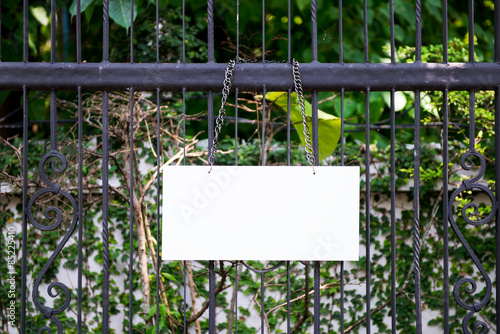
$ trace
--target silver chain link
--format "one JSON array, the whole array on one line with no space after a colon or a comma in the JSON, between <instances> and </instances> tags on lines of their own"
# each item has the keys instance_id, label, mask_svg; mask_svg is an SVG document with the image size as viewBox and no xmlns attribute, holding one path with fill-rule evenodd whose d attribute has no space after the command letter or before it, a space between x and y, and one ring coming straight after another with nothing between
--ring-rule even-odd
<instances>
[{"instance_id":1,"label":"silver chain link","mask_svg":"<svg viewBox=\"0 0 500 334\"><path fill-rule=\"evenodd\" d=\"M218 116L216 120L216 124L214 132L214 136L211 149L209 156L209 163L212 167L214 164L219 143L219 139L223 123L226 116L226 107L228 95L232 85L232 81L235 67L235 60L230 60L225 71L225 76L222 93L221 105ZM294 85L298 103L301 110L303 125L303 132L305 139L305 144L306 157L309 164L314 167L315 162L314 151L305 113L305 105L301 78L300 67L299 63L294 59L292 59L292 65ZM256 61L241 59L239 59L240 62L249 63L256 63ZM273 62L277 64L281 62Z\"/></svg>"},{"instance_id":2,"label":"silver chain link","mask_svg":"<svg viewBox=\"0 0 500 334\"><path fill-rule=\"evenodd\" d=\"M303 132L305 140L305 146L306 156L308 163L312 166L316 165L315 164L314 150L313 150L311 137L308 126L306 118L305 109L305 105L301 78L300 67L299 63L294 59L292 59L292 64L294 81L294 85L298 103L301 110L302 119L303 123Z\"/></svg>"},{"instance_id":3,"label":"silver chain link","mask_svg":"<svg viewBox=\"0 0 500 334\"><path fill-rule=\"evenodd\" d=\"M216 124L215 128L213 141L209 158L209 163L213 166L215 159L219 143L219 138L223 123L226 116L226 106L227 100L232 84L232 80L234 72L235 62L234 60L230 60L225 71L225 78L223 84L222 96L221 105L218 116L216 120Z\"/></svg>"}]
</instances>

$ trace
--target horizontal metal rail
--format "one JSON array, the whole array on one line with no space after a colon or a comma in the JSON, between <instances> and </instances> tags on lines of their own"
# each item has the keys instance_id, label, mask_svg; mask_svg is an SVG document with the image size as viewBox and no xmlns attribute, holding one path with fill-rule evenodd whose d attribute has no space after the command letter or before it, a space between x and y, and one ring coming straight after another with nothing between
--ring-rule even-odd
<instances>
[{"instance_id":1,"label":"horizontal metal rail","mask_svg":"<svg viewBox=\"0 0 500 334\"><path fill-rule=\"evenodd\" d=\"M221 90L226 64L221 63L156 64L104 63L45 63L1 62L0 67L0 90L22 90L24 85L31 90L76 90L79 86L86 90L123 90L133 87L137 90L157 90L182 91L184 87L187 91ZM301 64L302 79L304 90L330 91L343 89L347 91L364 91L368 86L371 91L390 90L466 90L470 89L481 90L496 90L500 85L500 63L412 63L390 64L361 63L346 64L314 62ZM293 86L292 70L289 64L277 63L253 64L236 64L233 85L233 89L246 90L261 90L264 84L268 91L286 91Z\"/></svg>"}]
</instances>

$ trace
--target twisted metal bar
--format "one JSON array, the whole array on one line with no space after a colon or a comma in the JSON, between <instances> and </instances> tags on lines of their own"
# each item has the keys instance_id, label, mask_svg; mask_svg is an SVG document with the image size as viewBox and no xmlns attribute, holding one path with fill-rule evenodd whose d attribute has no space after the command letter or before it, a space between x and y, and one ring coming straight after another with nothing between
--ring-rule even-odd
<instances>
[{"instance_id":1,"label":"twisted metal bar","mask_svg":"<svg viewBox=\"0 0 500 334\"><path fill-rule=\"evenodd\" d=\"M63 290L64 294L64 301L63 305L56 309L43 306L39 300L39 295L38 291L42 279L73 233L78 222L78 207L74 198L68 193L61 189L60 185L50 181L45 172L45 165L51 161L50 167L54 173L61 173L65 171L67 167L67 162L65 157L56 150L52 150L43 156L39 163L39 172L43 182L48 186L36 192L29 200L26 209L26 215L30 223L36 228L43 231L50 231L59 227L62 222L63 211L59 208L52 205L45 210L45 219L56 221L50 225L43 225L37 222L33 216L32 210L37 199L47 193L51 193L55 195L61 195L71 203L72 209L72 220L71 224L63 238L50 257L36 278L33 287L32 298L33 302L39 311L43 314L46 319L50 319L57 327L57 334L63 333L62 322L55 316L66 310L70 306L71 294L69 289L64 283L58 282L51 283L47 288L47 292L50 297L55 298L60 294L53 288L57 287ZM52 333L50 326L43 326L38 331L39 334L45 331ZM56 168L55 164L55 160L59 160L61 164L61 168Z\"/></svg>"}]
</instances>

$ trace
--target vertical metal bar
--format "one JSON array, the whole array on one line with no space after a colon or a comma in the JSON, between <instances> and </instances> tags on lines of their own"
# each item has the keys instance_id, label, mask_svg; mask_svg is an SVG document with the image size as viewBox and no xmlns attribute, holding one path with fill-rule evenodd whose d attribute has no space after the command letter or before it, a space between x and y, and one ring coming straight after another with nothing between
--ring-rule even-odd
<instances>
[{"instance_id":1,"label":"vertical metal bar","mask_svg":"<svg viewBox=\"0 0 500 334\"><path fill-rule=\"evenodd\" d=\"M50 95L50 142L51 150L57 150L57 119L56 98L56 92L53 90L51 90Z\"/></svg>"},{"instance_id":2,"label":"vertical metal bar","mask_svg":"<svg viewBox=\"0 0 500 334\"><path fill-rule=\"evenodd\" d=\"M2 35L1 26L2 26L1 13L2 4L1 6L1 0L0 1L0 62L2 61L1 58L1 49Z\"/></svg>"},{"instance_id":3,"label":"vertical metal bar","mask_svg":"<svg viewBox=\"0 0 500 334\"><path fill-rule=\"evenodd\" d=\"M239 90L236 86L235 91L235 165L238 165L238 104ZM236 34L237 32L236 41L236 63L239 63L239 22L240 24L239 17L239 0L237 0L237 5L236 26ZM236 275L238 273L237 269L236 271ZM237 324L237 320L236 318L236 322Z\"/></svg>"},{"instance_id":4,"label":"vertical metal bar","mask_svg":"<svg viewBox=\"0 0 500 334\"><path fill-rule=\"evenodd\" d=\"M475 98L475 92L476 91L473 90L469 91L469 144L469 150L472 150L471 151L475 149Z\"/></svg>"},{"instance_id":5,"label":"vertical metal bar","mask_svg":"<svg viewBox=\"0 0 500 334\"><path fill-rule=\"evenodd\" d=\"M28 15L29 9L28 0L23 0L23 60L26 64L27 63L29 59L29 47L28 42L29 38L28 25ZM23 321L21 325L24 325Z\"/></svg>"},{"instance_id":6,"label":"vertical metal bar","mask_svg":"<svg viewBox=\"0 0 500 334\"><path fill-rule=\"evenodd\" d=\"M235 287L236 291L235 296L235 334L239 333L238 332L238 292L239 282L238 265L238 261L236 261L235 269L236 277Z\"/></svg>"},{"instance_id":7,"label":"vertical metal bar","mask_svg":"<svg viewBox=\"0 0 500 334\"><path fill-rule=\"evenodd\" d=\"M495 161L496 199L499 204L500 202L500 133L500 85L495 92ZM497 278L500 277L500 207L499 205L496 217L496 255L495 259L496 269L495 273ZM500 289L497 283L496 290L496 313L499 314L500 310ZM497 333L500 328L500 317L497 316L496 321L496 325ZM495 13L498 13L496 5L500 2L496 0L495 5ZM497 51L496 58L499 54ZM499 37L497 33L496 38Z\"/></svg>"},{"instance_id":8,"label":"vertical metal bar","mask_svg":"<svg viewBox=\"0 0 500 334\"><path fill-rule=\"evenodd\" d=\"M265 14L266 16L265 7L265 0L262 0L262 63L266 62L265 61L265 44L266 40L265 35Z\"/></svg>"},{"instance_id":9,"label":"vertical metal bar","mask_svg":"<svg viewBox=\"0 0 500 334\"><path fill-rule=\"evenodd\" d=\"M444 277L443 290L443 301L444 305L443 322L444 333L449 334L449 253L448 244L449 240L448 229L449 224L448 219L449 212L448 211L448 160L449 162L448 146L448 89L445 89L443 96L443 149L442 147L443 155L443 273Z\"/></svg>"},{"instance_id":10,"label":"vertical metal bar","mask_svg":"<svg viewBox=\"0 0 500 334\"><path fill-rule=\"evenodd\" d=\"M314 332L315 334L319 334L321 333L320 328L320 292L321 294L320 287L320 262L318 261L314 261L314 325Z\"/></svg>"},{"instance_id":11,"label":"vertical metal bar","mask_svg":"<svg viewBox=\"0 0 500 334\"><path fill-rule=\"evenodd\" d=\"M289 87L287 97L287 166L290 166L290 157L291 151L290 153L291 125L291 121L290 117L291 113L290 109L291 105L291 99L292 89ZM288 61L291 65L292 60L291 53L291 4L289 0L287 2L287 30L288 38L287 42L288 52ZM288 322L288 334L289 332L289 319L290 313L289 309L287 312ZM288 262L287 269L289 270L289 264ZM290 272L288 271L288 276ZM289 290L289 285L288 288Z\"/></svg>"},{"instance_id":12,"label":"vertical metal bar","mask_svg":"<svg viewBox=\"0 0 500 334\"><path fill-rule=\"evenodd\" d=\"M469 45L469 63L473 63L474 61L474 0L468 0L468 23ZM495 19L498 20L498 17Z\"/></svg>"},{"instance_id":13,"label":"vertical metal bar","mask_svg":"<svg viewBox=\"0 0 500 334\"><path fill-rule=\"evenodd\" d=\"M208 62L214 62L214 30L213 9L213 0L207 0L207 5L208 33Z\"/></svg>"},{"instance_id":14,"label":"vertical metal bar","mask_svg":"<svg viewBox=\"0 0 500 334\"><path fill-rule=\"evenodd\" d=\"M366 144L365 167L365 196L366 198L365 203L366 235L365 233L366 241L366 333L371 334L371 281L371 268L370 264L371 256L370 246L371 248L370 235L371 231L370 224L370 106L369 104L370 88L367 88L365 98L365 140Z\"/></svg>"},{"instance_id":15,"label":"vertical metal bar","mask_svg":"<svg viewBox=\"0 0 500 334\"><path fill-rule=\"evenodd\" d=\"M420 63L421 59L421 52L422 34L421 13L421 0L416 0L416 20L415 29L416 33L415 44L415 61Z\"/></svg>"},{"instance_id":16,"label":"vertical metal bar","mask_svg":"<svg viewBox=\"0 0 500 334\"><path fill-rule=\"evenodd\" d=\"M156 40L156 62L158 63L160 62L159 49L159 7L159 2L160 1L156 0L155 4L156 16L155 34Z\"/></svg>"},{"instance_id":17,"label":"vertical metal bar","mask_svg":"<svg viewBox=\"0 0 500 334\"><path fill-rule=\"evenodd\" d=\"M82 308L83 290L82 292L83 284L82 280L83 270L83 217L83 142L83 122L82 99L82 91L81 86L78 86L78 159L78 224L79 222L78 231L78 289L77 326L77 333L81 334L82 330ZM77 1L77 16L79 12L79 5L80 1Z\"/></svg>"},{"instance_id":18,"label":"vertical metal bar","mask_svg":"<svg viewBox=\"0 0 500 334\"><path fill-rule=\"evenodd\" d=\"M315 165L319 165L319 147L318 114L318 96L317 91L313 91L312 95L312 99L311 103L312 107L312 115L311 113L312 119L311 118L312 125L312 141L314 153L315 163Z\"/></svg>"},{"instance_id":19,"label":"vertical metal bar","mask_svg":"<svg viewBox=\"0 0 500 334\"><path fill-rule=\"evenodd\" d=\"M109 190L108 179L109 147L109 126L108 103L108 91L103 91L102 96L103 122L103 128L102 139L103 143L102 164L102 189L103 199L102 203L103 207L103 212L102 216L103 220L102 226L103 246L103 286L102 291L103 303L103 316L102 333L107 334L109 329L109 281L110 277L109 272L109 249L108 238L109 234L108 229L108 188ZM103 0L103 47L102 62L109 62L109 0Z\"/></svg>"},{"instance_id":20,"label":"vertical metal bar","mask_svg":"<svg viewBox=\"0 0 500 334\"><path fill-rule=\"evenodd\" d=\"M290 146L291 132L290 134L291 128L291 116L290 118L291 112L290 114L291 98L292 91L289 87L287 97L287 166L290 166Z\"/></svg>"},{"instance_id":21,"label":"vertical metal bar","mask_svg":"<svg viewBox=\"0 0 500 334\"><path fill-rule=\"evenodd\" d=\"M51 0L51 33L50 31L51 39L51 63L54 63L56 59L55 60L56 54L56 7L55 0Z\"/></svg>"},{"instance_id":22,"label":"vertical metal bar","mask_svg":"<svg viewBox=\"0 0 500 334\"><path fill-rule=\"evenodd\" d=\"M156 145L157 159L156 164L157 162L156 195L156 222L157 226L156 241L157 239L156 248L156 261L157 265L156 270L156 325L156 330L157 334L159 334L159 326L160 316L159 305L160 301L159 282L161 278L160 275L160 245L161 219L160 215L161 192L160 182L161 150L161 143L160 139L161 135L161 119L160 96L161 93L160 88L157 88L156 92L157 102L156 100L157 114L157 141Z\"/></svg>"},{"instance_id":23,"label":"vertical metal bar","mask_svg":"<svg viewBox=\"0 0 500 334\"><path fill-rule=\"evenodd\" d=\"M186 89L187 88L183 87L183 131L183 165L186 165Z\"/></svg>"},{"instance_id":24,"label":"vertical metal bar","mask_svg":"<svg viewBox=\"0 0 500 334\"><path fill-rule=\"evenodd\" d=\"M208 152L211 152L213 142L214 134L214 120L213 99L213 92L209 90L208 95L207 101L208 119Z\"/></svg>"},{"instance_id":25,"label":"vertical metal bar","mask_svg":"<svg viewBox=\"0 0 500 334\"><path fill-rule=\"evenodd\" d=\"M159 303L160 299L159 294L159 286L160 274L159 270L160 266L160 230L161 228L160 221L160 164L161 149L160 142L160 124L161 120L160 97L161 92L159 87L157 87L156 91L157 123L157 143L156 147L157 157L157 180L156 212L157 234L156 238L157 242L156 247L156 261L157 265L156 270L156 333L159 334L159 316L160 318ZM155 5L156 23L155 27L156 47L156 62L160 63L159 38L159 1L156 0ZM183 39L183 44L186 42Z\"/></svg>"},{"instance_id":26,"label":"vertical metal bar","mask_svg":"<svg viewBox=\"0 0 500 334\"><path fill-rule=\"evenodd\" d=\"M341 87L341 97L340 110L341 130L340 142L341 146L341 166L344 166L345 162L344 161L344 153L345 145L344 134L345 136L344 129L344 97L345 89Z\"/></svg>"},{"instance_id":27,"label":"vertical metal bar","mask_svg":"<svg viewBox=\"0 0 500 334\"><path fill-rule=\"evenodd\" d=\"M312 43L311 48L312 46L312 62L317 62L318 60L317 39L317 0L311 0L311 31Z\"/></svg>"},{"instance_id":28,"label":"vertical metal bar","mask_svg":"<svg viewBox=\"0 0 500 334\"><path fill-rule=\"evenodd\" d=\"M103 0L103 48L102 53L103 51L102 57L103 62L108 62L109 60L109 0Z\"/></svg>"},{"instance_id":29,"label":"vertical metal bar","mask_svg":"<svg viewBox=\"0 0 500 334\"><path fill-rule=\"evenodd\" d=\"M186 46L185 27L185 0L182 0L182 35L183 41L182 46L183 44L182 55L182 62L185 63L186 63Z\"/></svg>"},{"instance_id":30,"label":"vertical metal bar","mask_svg":"<svg viewBox=\"0 0 500 334\"><path fill-rule=\"evenodd\" d=\"M130 88L130 115L129 113L130 121L129 129L130 153L129 161L130 167L129 184L129 203L130 207L129 218L129 309L128 316L129 330L129 334L132 334L133 330L133 276L134 272L133 259L133 254L134 248L133 243L134 239L133 235L134 231L134 171L134 164L133 151L134 147L133 143L134 139L133 129L134 129L133 107L134 103L133 98L134 91L133 88Z\"/></svg>"},{"instance_id":31,"label":"vertical metal bar","mask_svg":"<svg viewBox=\"0 0 500 334\"><path fill-rule=\"evenodd\" d=\"M81 12L81 1L76 1L76 41L77 59L77 63L81 63Z\"/></svg>"},{"instance_id":32,"label":"vertical metal bar","mask_svg":"<svg viewBox=\"0 0 500 334\"><path fill-rule=\"evenodd\" d=\"M315 261L314 264L314 319L314 334L320 334L320 265L319 261ZM313 91L312 96L312 139L315 161L315 165L319 165L319 142L318 119L318 95L317 91ZM313 56L313 61L317 61L317 24L316 22L317 18L316 14L317 8L316 0L313 0L311 4L312 10L313 33L312 34L313 40L312 44Z\"/></svg>"},{"instance_id":33,"label":"vertical metal bar","mask_svg":"<svg viewBox=\"0 0 500 334\"><path fill-rule=\"evenodd\" d=\"M448 14L448 0L442 0L442 16L443 28L442 26L443 32L443 63L448 63ZM496 23L499 20L495 20L495 25Z\"/></svg>"},{"instance_id":34,"label":"vertical metal bar","mask_svg":"<svg viewBox=\"0 0 500 334\"><path fill-rule=\"evenodd\" d=\"M394 0L390 0L389 6L390 8L390 33L391 53L391 63L395 65L395 42L394 23Z\"/></svg>"},{"instance_id":35,"label":"vertical metal bar","mask_svg":"<svg viewBox=\"0 0 500 334\"><path fill-rule=\"evenodd\" d=\"M500 0L495 0L494 5L494 17L498 19L494 20L494 58L496 63L500 63L500 21L498 18L500 17ZM498 297L497 300L498 302Z\"/></svg>"},{"instance_id":36,"label":"vertical metal bar","mask_svg":"<svg viewBox=\"0 0 500 334\"><path fill-rule=\"evenodd\" d=\"M344 281L344 261L340 261L341 279L341 294L340 313L340 334L344 334L344 316L345 318L344 311L344 300L345 296Z\"/></svg>"},{"instance_id":37,"label":"vertical metal bar","mask_svg":"<svg viewBox=\"0 0 500 334\"><path fill-rule=\"evenodd\" d=\"M130 0L131 8L130 28L130 63L134 63L134 39L133 41L134 33L134 0Z\"/></svg>"},{"instance_id":38,"label":"vertical metal bar","mask_svg":"<svg viewBox=\"0 0 500 334\"><path fill-rule=\"evenodd\" d=\"M240 4L239 0L237 0L237 6L236 25L236 34L237 32L236 41L236 63L239 63L239 25L240 21L239 16L239 4Z\"/></svg>"},{"instance_id":39,"label":"vertical metal bar","mask_svg":"<svg viewBox=\"0 0 500 334\"><path fill-rule=\"evenodd\" d=\"M108 226L108 196L109 192L108 177L109 153L109 127L108 92L104 91L102 94L102 103L103 119L102 124L103 128L102 133L102 193L103 197L102 202L102 220L103 256L103 278L102 297L103 316L102 333L107 334L109 329L109 281L110 277L109 270L109 243L108 239L109 235Z\"/></svg>"},{"instance_id":40,"label":"vertical metal bar","mask_svg":"<svg viewBox=\"0 0 500 334\"><path fill-rule=\"evenodd\" d=\"M266 146L265 142L266 138L265 139L266 119L266 103L265 99L266 93L266 86L264 83L263 88L263 97L264 95L262 106L262 142L261 146L262 154L262 159L261 164L264 165L266 164Z\"/></svg>"},{"instance_id":41,"label":"vertical metal bar","mask_svg":"<svg viewBox=\"0 0 500 334\"><path fill-rule=\"evenodd\" d=\"M264 313L265 303L264 292L265 288L264 281L264 273L262 270L261 275L261 334L264 334L265 332L265 324L264 320L265 312Z\"/></svg>"},{"instance_id":42,"label":"vertical metal bar","mask_svg":"<svg viewBox=\"0 0 500 334\"><path fill-rule=\"evenodd\" d=\"M364 48L365 62L368 63L369 61L368 41L368 21L367 14L368 16L367 9L367 0L363 0L363 12L364 32Z\"/></svg>"},{"instance_id":43,"label":"vertical metal bar","mask_svg":"<svg viewBox=\"0 0 500 334\"><path fill-rule=\"evenodd\" d=\"M339 63L342 64L344 63L343 54L343 7L342 0L339 0L338 4L339 16Z\"/></svg>"},{"instance_id":44,"label":"vertical metal bar","mask_svg":"<svg viewBox=\"0 0 500 334\"><path fill-rule=\"evenodd\" d=\"M288 41L288 60L290 64L291 62L291 20L291 7L290 0L288 0L287 3L287 23Z\"/></svg>"},{"instance_id":45,"label":"vertical metal bar","mask_svg":"<svg viewBox=\"0 0 500 334\"><path fill-rule=\"evenodd\" d=\"M187 261L183 261L183 334L187 334L187 314L186 316L187 308L187 302L186 298L187 286L187 273L186 271Z\"/></svg>"},{"instance_id":46,"label":"vertical metal bar","mask_svg":"<svg viewBox=\"0 0 500 334\"><path fill-rule=\"evenodd\" d=\"M416 331L418 334L422 334L422 318L421 299L420 264L420 251L421 247L420 234L420 210L419 199L420 193L419 189L420 179L420 92L418 89L415 93L415 103L414 108L415 112L414 131L414 197L413 202L414 224L413 239L414 237L414 267L415 285Z\"/></svg>"},{"instance_id":47,"label":"vertical metal bar","mask_svg":"<svg viewBox=\"0 0 500 334\"><path fill-rule=\"evenodd\" d=\"M239 89L237 88L235 88L235 165L238 165L238 99Z\"/></svg>"},{"instance_id":48,"label":"vertical metal bar","mask_svg":"<svg viewBox=\"0 0 500 334\"><path fill-rule=\"evenodd\" d=\"M340 294L341 292L340 303L340 333L343 334L344 332L344 301L345 295L344 289L345 285L344 270L344 261L340 261L340 271L341 289ZM344 127L344 87L341 90L341 106L340 110L341 128L341 166L344 166Z\"/></svg>"},{"instance_id":49,"label":"vertical metal bar","mask_svg":"<svg viewBox=\"0 0 500 334\"><path fill-rule=\"evenodd\" d=\"M26 296L27 274L27 221L26 210L28 193L27 195L28 161L28 102L26 85L23 85L23 214L22 237L22 269L21 280L21 319L20 324L21 330L21 334L26 334ZM28 29L28 0L23 0L23 61L27 64L29 57L29 51L28 40L29 36Z\"/></svg>"},{"instance_id":50,"label":"vertical metal bar","mask_svg":"<svg viewBox=\"0 0 500 334\"><path fill-rule=\"evenodd\" d=\"M213 9L213 0L207 0L207 7L208 29L208 50L207 48L208 56L208 62L214 62L214 32ZM213 92L209 90L207 104L208 102L208 152L210 152L212 148L214 132L214 122L213 99Z\"/></svg>"},{"instance_id":51,"label":"vertical metal bar","mask_svg":"<svg viewBox=\"0 0 500 334\"><path fill-rule=\"evenodd\" d=\"M291 323L290 318L291 307L290 296L290 261L287 261L287 333L290 333L290 327Z\"/></svg>"},{"instance_id":52,"label":"vertical metal bar","mask_svg":"<svg viewBox=\"0 0 500 334\"><path fill-rule=\"evenodd\" d=\"M215 334L215 301L216 303L215 296L215 276L214 261L209 261L209 334Z\"/></svg>"},{"instance_id":53,"label":"vertical metal bar","mask_svg":"<svg viewBox=\"0 0 500 334\"><path fill-rule=\"evenodd\" d=\"M27 274L27 220L26 211L28 196L28 187L27 183L28 177L28 102L26 85L23 85L23 164L22 168L23 174L23 211L22 234L22 264L21 271L22 269L21 280L21 319L20 323L21 327L21 334L26 334L26 296ZM23 4L27 7L27 1Z\"/></svg>"},{"instance_id":54,"label":"vertical metal bar","mask_svg":"<svg viewBox=\"0 0 500 334\"><path fill-rule=\"evenodd\" d=\"M392 333L396 334L396 260L396 202L395 204L396 191L395 178L396 180L395 169L395 90L394 87L391 91L391 97L390 102L391 106L390 123L390 133L391 146L390 153L391 197L391 325ZM391 4L394 2L391 0Z\"/></svg>"}]
</instances>

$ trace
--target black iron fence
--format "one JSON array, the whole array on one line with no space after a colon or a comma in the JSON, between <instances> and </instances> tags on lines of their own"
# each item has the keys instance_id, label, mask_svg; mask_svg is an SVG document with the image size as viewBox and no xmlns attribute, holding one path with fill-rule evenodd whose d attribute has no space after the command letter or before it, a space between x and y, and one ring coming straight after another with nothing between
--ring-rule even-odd
<instances>
[{"instance_id":1,"label":"black iron fence","mask_svg":"<svg viewBox=\"0 0 500 334\"><path fill-rule=\"evenodd\" d=\"M318 94L325 91L338 93L341 133L338 164L343 165L349 161L345 154L347 124L344 119L345 94L361 91L364 95L364 123L356 123L365 131L362 163L367 180L373 173L373 147L369 145L373 130L385 128L389 131L389 158L385 163L390 178L388 220L390 252L384 256L386 274L371 270L380 257L372 254L374 239L371 229L374 212L372 182L365 182L363 195L365 212L362 224L365 255L364 305L356 310L365 316L359 322L366 332L399 331L397 299L408 298L414 305L414 322L411 328L417 333L423 333L422 296L421 270L423 260L421 250L424 234L420 214L422 202L430 199L421 197L422 149L420 132L430 124L423 124L421 91L441 91L443 98L441 121L430 125L442 131L442 195L435 194L440 200L440 234L436 236L442 244L443 260L440 284L444 292L437 302L441 307L439 321L445 334L450 332L449 323L458 320L464 333L496 331L500 325L498 317L481 320L481 311L488 305L496 312L500 307L500 291L494 284L500 265L498 219L499 185L494 189L484 183L488 160L494 160L494 156L485 156L483 148L477 141L476 116L476 92L494 91L495 105L489 109L494 114L493 137L495 157L500 156L500 142L496 136L500 130L500 1L494 0L494 62L479 63L474 60L474 0L468 0L468 62L452 63L448 61L448 33L447 0L442 0L442 63L422 63L422 6L420 0L415 1L415 45L413 62L397 63L396 56L394 1L389 0L390 63L369 63L368 2L363 0L364 63L344 63L342 0L337 3L339 58L327 63L318 62L317 12L317 1L311 3L311 62L301 64L303 90L311 92L313 144L318 162ZM50 62L30 62L28 0L23 3L23 62L0 62L0 89L22 91L22 230L20 244L20 302L15 325L7 327L25 334L34 314L26 312L28 303L32 303L48 323L38 332L88 332L82 300L85 289L82 282L85 260L82 248L85 241L83 192L84 156L90 154L82 142L85 92L101 91L102 129L101 137L102 165L96 171L102 178L102 213L101 222L102 244L96 245L102 253L102 280L94 282L102 292L98 332L107 333L118 327L109 320L114 307L110 302L110 257L109 222L115 219L109 214L111 190L109 184L110 149L110 111L111 90L127 90L130 97L129 135L130 151L134 151L134 92L151 90L156 99L153 107L161 110L163 92L181 92L183 103L190 91L207 91L208 143L212 143L214 130L214 92L221 91L225 63L215 63L214 2L207 1L208 63L186 63L184 44L180 63L160 63L159 1L156 1L156 63L134 63L134 20L130 22L130 63L109 63L110 31L109 0L103 0L102 63L85 63L82 58L81 3L76 0L76 62L56 62L56 47L52 48ZM396 150L398 145L396 130L403 127L396 123L395 93L399 91L414 91L414 124L406 124L413 128L413 149L410 157L413 162L411 197L413 201L412 251L413 291L403 296L397 289L404 285L396 280L397 233L399 220L396 216L397 170ZM270 330L264 315L266 273L279 269L285 272L287 292L284 305L286 331L291 332L298 323L311 319L310 327L316 333L325 332L332 321L339 333L359 326L349 314L350 327L346 329L344 307L347 264L341 263L338 274L337 316L321 314L321 291L326 283L321 281L322 262L313 262L313 288L309 289L309 263L306 264L305 287L306 312L304 320L291 313L290 262L276 264L269 269L254 270L248 263L231 262L236 274L242 265L256 273L261 285L261 333ZM238 126L238 95L245 91L284 91L291 94L293 87L291 60L292 18L288 1L288 62L278 63L266 62L266 6L263 0L261 63L236 63L233 85L236 104L235 125ZM54 183L52 175L64 172L68 162L59 144L57 91L73 91L77 93L77 157L77 189L65 189L65 183ZM28 173L30 146L29 91L50 91L50 148L39 159L38 176L43 181L36 192L30 191L30 177ZM469 118L466 130L470 144L458 161L450 161L448 154L448 130L457 125L449 123L448 95L455 91L468 91ZM42 281L70 239L76 236L78 285L71 288L54 277L46 289L49 296L61 300L56 306L39 297ZM60 241L50 252L50 256L36 273L29 273L27 250L34 228L43 231L60 230ZM488 233L496 235L495 258L475 254L476 243L468 241L463 230L488 224L496 227ZM217 261L208 261L208 333L217 333L217 277L224 269L217 269ZM135 267L134 228L136 219L131 208L129 221L122 227L130 229L129 274L130 305L126 319L130 333L134 329L133 299ZM371 93L378 91L390 92L390 120L385 124L370 122ZM58 195L65 202L67 213L56 207L49 207L44 215L52 224L40 224L34 214L38 199L48 194ZM459 244L460 254L474 264L450 280L450 264L454 255L448 252L451 237ZM455 198L465 192L483 192L487 199L486 212L479 204L465 203L459 217L456 213ZM161 263L160 220L160 173L156 173L156 235L155 264ZM456 188L449 188L449 162L475 172L474 176L457 182ZM186 270L184 266L183 287L178 294L185 299L183 312L175 324L178 332L188 332L190 322L186 309ZM386 304L371 290L382 281L386 282L390 297ZM77 328L64 328L59 315L74 312ZM161 153L161 113L157 111L157 142L150 146ZM373 318L381 308L391 308L385 319L372 329ZM466 312L462 319L450 319L450 302ZM160 327L161 303L156 302L155 332L166 331ZM290 164L290 101L288 108L287 164ZM50 14L54 23L59 7L52 0ZM51 26L51 45L56 46L56 24ZM495 163L494 180L500 179L500 166ZM160 265L155 265L156 282L161 280ZM77 298L77 309L70 310L70 299ZM160 284L156 283L156 301L160 300ZM133 185L136 176L132 167L129 184ZM262 148L266 146L265 130L261 137ZM165 163L157 153L156 166ZM264 102L261 112L265 121L266 106ZM238 146L234 145L235 155L238 164ZM471 271L481 279L470 279ZM129 166L136 164L131 153ZM134 17L132 4L128 18ZM232 286L238 291L238 278ZM310 297L314 311L309 312ZM449 226L455 232L448 236ZM236 42L236 55L241 46ZM130 190L131 207L134 199ZM237 312L238 306L230 305ZM495 299L496 306L489 305Z\"/></svg>"}]
</instances>

